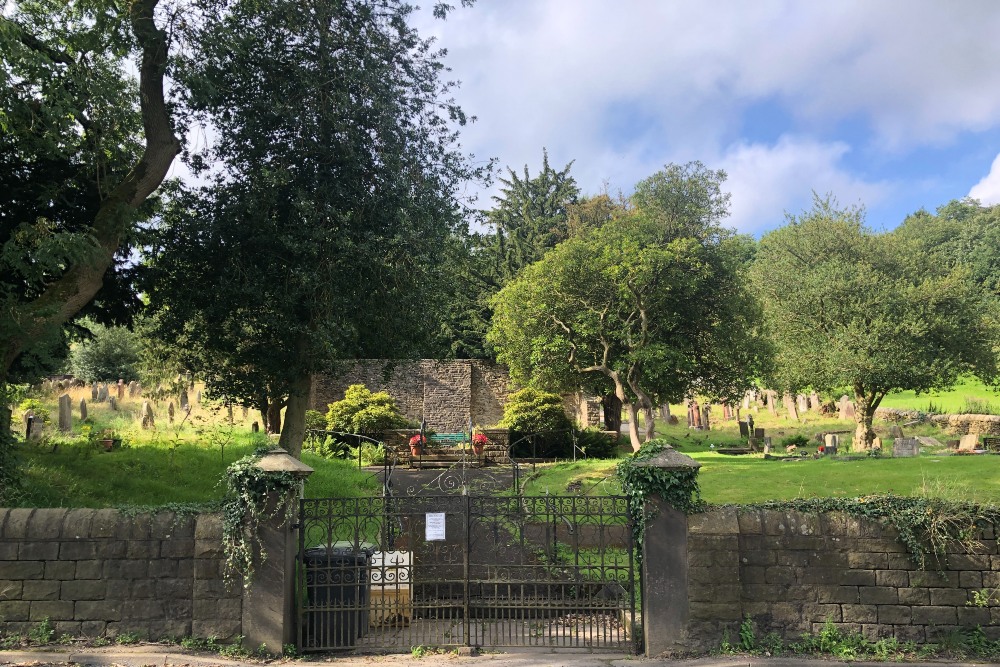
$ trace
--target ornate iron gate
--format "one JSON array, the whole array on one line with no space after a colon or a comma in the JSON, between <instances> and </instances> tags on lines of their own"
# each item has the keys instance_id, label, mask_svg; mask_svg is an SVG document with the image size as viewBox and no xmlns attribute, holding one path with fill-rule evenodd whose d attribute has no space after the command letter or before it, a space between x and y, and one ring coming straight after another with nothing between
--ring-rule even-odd
<instances>
[{"instance_id":1,"label":"ornate iron gate","mask_svg":"<svg viewBox=\"0 0 1000 667\"><path fill-rule=\"evenodd\" d=\"M407 650L417 645L498 647L515 646L576 647L632 651L638 649L635 611L640 591L626 500L622 497L527 497L483 495L420 495L400 497L301 500L299 566L299 647L306 652L345 648Z\"/></svg>"}]
</instances>

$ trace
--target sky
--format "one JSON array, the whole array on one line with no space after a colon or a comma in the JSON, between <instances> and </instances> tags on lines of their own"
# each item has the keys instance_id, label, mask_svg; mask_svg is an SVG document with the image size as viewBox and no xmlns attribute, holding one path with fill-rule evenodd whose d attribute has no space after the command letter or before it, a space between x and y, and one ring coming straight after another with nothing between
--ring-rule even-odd
<instances>
[{"instance_id":1,"label":"sky","mask_svg":"<svg viewBox=\"0 0 1000 667\"><path fill-rule=\"evenodd\" d=\"M462 129L462 149L482 161L496 157L500 166L538 173L544 146L557 170L573 160L572 172L585 194L630 192L637 182L669 164L697 160L728 173L726 187L732 196L729 226L757 236L784 223L786 213L799 214L810 207L814 192L834 195L841 205L865 205L869 227L890 230L920 208L932 211L951 200L971 196L986 204L1000 203L1000 3L993 0L816 0L480 0L470 8L456 8L445 21L433 20L425 8L414 19L418 29L448 51L444 61L461 85L453 96L476 122ZM492 190L481 193L479 207L488 208Z\"/></svg>"}]
</instances>

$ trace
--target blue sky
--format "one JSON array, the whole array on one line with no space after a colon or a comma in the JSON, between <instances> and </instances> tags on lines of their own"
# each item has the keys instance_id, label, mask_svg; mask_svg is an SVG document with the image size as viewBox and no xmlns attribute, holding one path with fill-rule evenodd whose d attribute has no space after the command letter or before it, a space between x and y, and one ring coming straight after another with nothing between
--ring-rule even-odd
<instances>
[{"instance_id":1,"label":"blue sky","mask_svg":"<svg viewBox=\"0 0 1000 667\"><path fill-rule=\"evenodd\" d=\"M556 168L574 159L573 172L585 193L629 191L635 183L670 162L700 160L713 169L726 169L732 200L731 227L757 235L783 224L784 212L799 213L810 204L812 191L834 194L842 204L865 204L871 227L890 230L911 212L970 195L987 204L1000 203L1000 2L965 0L784 1L780 0L480 0L471 8L457 8L445 22L418 17L418 27L450 52L445 60L462 84L455 97L478 122L462 131L463 148L481 158L496 157L501 165L538 171L544 146Z\"/></svg>"}]
</instances>

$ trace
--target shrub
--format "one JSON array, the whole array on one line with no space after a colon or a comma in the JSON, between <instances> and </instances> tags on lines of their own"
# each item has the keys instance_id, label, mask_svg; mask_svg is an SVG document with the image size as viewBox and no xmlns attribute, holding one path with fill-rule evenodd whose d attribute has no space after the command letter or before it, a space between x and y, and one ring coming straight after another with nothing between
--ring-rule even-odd
<instances>
[{"instance_id":1,"label":"shrub","mask_svg":"<svg viewBox=\"0 0 1000 667\"><path fill-rule=\"evenodd\" d=\"M577 446L583 450L588 458L599 459L608 459L618 457L618 444L617 439L612 436L593 428L588 428L577 433Z\"/></svg>"},{"instance_id":2,"label":"shrub","mask_svg":"<svg viewBox=\"0 0 1000 667\"><path fill-rule=\"evenodd\" d=\"M317 410L306 410L305 417L305 426L306 430L326 430L327 426L326 416L321 412Z\"/></svg>"},{"instance_id":3,"label":"shrub","mask_svg":"<svg viewBox=\"0 0 1000 667\"><path fill-rule=\"evenodd\" d=\"M784 438L779 442L782 447L794 446L799 447L804 447L810 444L808 437L802 434L795 434Z\"/></svg>"},{"instance_id":4,"label":"shrub","mask_svg":"<svg viewBox=\"0 0 1000 667\"><path fill-rule=\"evenodd\" d=\"M347 389L343 400L330 404L326 417L327 427L331 430L362 434L378 434L385 430L406 428L412 425L398 410L394 400L385 392L372 392L363 385L355 384Z\"/></svg>"},{"instance_id":5,"label":"shrub","mask_svg":"<svg viewBox=\"0 0 1000 667\"><path fill-rule=\"evenodd\" d=\"M45 422L49 422L50 411L40 399L34 398L26 398L17 406L23 416L28 410L32 410L36 418L39 418Z\"/></svg>"},{"instance_id":6,"label":"shrub","mask_svg":"<svg viewBox=\"0 0 1000 667\"><path fill-rule=\"evenodd\" d=\"M500 427L509 429L513 456L518 457L536 456L546 458L569 457L572 452L572 437L573 423L566 414L563 405L562 398L557 394L540 391L529 387L513 393L509 398L504 410L504 416L500 423ZM540 434L529 438L525 437L532 434Z\"/></svg>"},{"instance_id":7,"label":"shrub","mask_svg":"<svg viewBox=\"0 0 1000 667\"><path fill-rule=\"evenodd\" d=\"M97 381L138 380L137 364L140 358L138 337L135 333L124 327L86 323L87 327L94 337L74 345L70 354L70 368L75 377L91 382Z\"/></svg>"}]
</instances>

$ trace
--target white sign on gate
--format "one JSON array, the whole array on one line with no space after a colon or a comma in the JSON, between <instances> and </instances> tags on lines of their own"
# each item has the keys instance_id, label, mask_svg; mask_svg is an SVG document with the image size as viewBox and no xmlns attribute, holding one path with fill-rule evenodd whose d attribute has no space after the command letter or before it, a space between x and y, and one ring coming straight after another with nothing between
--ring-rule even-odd
<instances>
[{"instance_id":1,"label":"white sign on gate","mask_svg":"<svg viewBox=\"0 0 1000 667\"><path fill-rule=\"evenodd\" d=\"M446 539L445 528L445 520L446 514L442 512L438 513L426 513L426 532L425 539L428 541L440 541Z\"/></svg>"}]
</instances>

